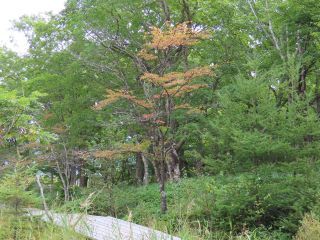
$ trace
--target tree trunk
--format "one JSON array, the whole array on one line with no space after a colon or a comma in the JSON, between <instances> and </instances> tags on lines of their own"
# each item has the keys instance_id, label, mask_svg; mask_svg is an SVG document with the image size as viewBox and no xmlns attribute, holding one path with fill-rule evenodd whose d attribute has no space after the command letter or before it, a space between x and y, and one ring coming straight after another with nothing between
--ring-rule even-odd
<instances>
[{"instance_id":1,"label":"tree trunk","mask_svg":"<svg viewBox=\"0 0 320 240\"><path fill-rule=\"evenodd\" d=\"M69 174L70 172L69 180L70 186L75 186L77 182L77 176L78 178L77 174L78 170L76 166L72 165L71 167L70 165L70 169Z\"/></svg>"},{"instance_id":2,"label":"tree trunk","mask_svg":"<svg viewBox=\"0 0 320 240\"><path fill-rule=\"evenodd\" d=\"M165 160L163 159L161 159L160 166L160 180L159 184L161 200L161 213L164 214L166 213L168 209L167 208L167 196L165 190L165 183L166 175Z\"/></svg>"},{"instance_id":3,"label":"tree trunk","mask_svg":"<svg viewBox=\"0 0 320 240\"><path fill-rule=\"evenodd\" d=\"M85 166L85 160L76 155L74 156L78 157L76 159L77 164L78 162L78 166L76 168L77 173L76 176L76 183L79 183L79 186L83 188L86 188L88 185L88 176L86 175Z\"/></svg>"},{"instance_id":4,"label":"tree trunk","mask_svg":"<svg viewBox=\"0 0 320 240\"><path fill-rule=\"evenodd\" d=\"M142 159L144 168L143 180L143 184L145 185L148 185L149 183L149 178L148 165L148 161L144 154L142 152L141 154Z\"/></svg>"},{"instance_id":5,"label":"tree trunk","mask_svg":"<svg viewBox=\"0 0 320 240\"><path fill-rule=\"evenodd\" d=\"M166 213L168 209L167 208L167 196L165 190L165 184L164 175L163 177L162 175L161 180L159 184L160 189L161 201L161 213L164 214Z\"/></svg>"},{"instance_id":6,"label":"tree trunk","mask_svg":"<svg viewBox=\"0 0 320 240\"><path fill-rule=\"evenodd\" d=\"M168 178L171 182L173 179L173 175L172 164L172 160L168 159L167 159L166 163L167 169Z\"/></svg>"},{"instance_id":7,"label":"tree trunk","mask_svg":"<svg viewBox=\"0 0 320 240\"><path fill-rule=\"evenodd\" d=\"M160 183L160 187L161 201L161 213L164 214L166 213L168 209L167 208L167 199L165 189L165 185L164 181Z\"/></svg>"},{"instance_id":8,"label":"tree trunk","mask_svg":"<svg viewBox=\"0 0 320 240\"><path fill-rule=\"evenodd\" d=\"M161 213L166 213L167 211L167 201L165 189L166 172L165 161L164 159L159 161L159 159L155 158L152 162L154 168L156 180L159 185L160 196L161 202Z\"/></svg>"},{"instance_id":9,"label":"tree trunk","mask_svg":"<svg viewBox=\"0 0 320 240\"><path fill-rule=\"evenodd\" d=\"M58 161L57 159L56 163L59 176L62 183L64 192L64 196L65 202L69 201L70 198L69 193L69 184L68 184L69 182L64 179L60 166Z\"/></svg>"},{"instance_id":10,"label":"tree trunk","mask_svg":"<svg viewBox=\"0 0 320 240\"><path fill-rule=\"evenodd\" d=\"M86 188L88 185L88 177L83 174L80 176L80 187Z\"/></svg>"},{"instance_id":11,"label":"tree trunk","mask_svg":"<svg viewBox=\"0 0 320 240\"><path fill-rule=\"evenodd\" d=\"M173 144L169 153L169 158L167 162L169 176L171 181L179 181L181 176L181 160L178 151L180 151L183 144L184 144L184 140L177 144Z\"/></svg>"},{"instance_id":12,"label":"tree trunk","mask_svg":"<svg viewBox=\"0 0 320 240\"><path fill-rule=\"evenodd\" d=\"M308 70L304 65L301 69L299 77L298 88L298 93L301 95L305 95L306 89L306 79L308 71Z\"/></svg>"},{"instance_id":13,"label":"tree trunk","mask_svg":"<svg viewBox=\"0 0 320 240\"><path fill-rule=\"evenodd\" d=\"M65 178L64 178L62 173L60 169L58 160L57 159L57 164L59 169L59 173L61 180L63 184L65 197L65 201L69 201L70 199L70 191L69 191L71 184L70 186L70 181L69 181L71 173L70 165L69 163L68 152L65 144L63 144L64 150L64 163L62 164L64 167L64 174Z\"/></svg>"},{"instance_id":14,"label":"tree trunk","mask_svg":"<svg viewBox=\"0 0 320 240\"><path fill-rule=\"evenodd\" d=\"M137 153L136 156L136 176L137 184L140 185L143 183L144 173L143 163L142 158L142 153Z\"/></svg>"},{"instance_id":15,"label":"tree trunk","mask_svg":"<svg viewBox=\"0 0 320 240\"><path fill-rule=\"evenodd\" d=\"M158 161L157 160L153 160L152 162L155 173L155 177L158 184L159 183L161 182L160 172L160 168L159 164L160 165Z\"/></svg>"},{"instance_id":16,"label":"tree trunk","mask_svg":"<svg viewBox=\"0 0 320 240\"><path fill-rule=\"evenodd\" d=\"M172 172L173 170L172 176L173 174L173 179L174 181L178 181L179 180L181 175L180 168L180 163L179 156L175 148L174 147L172 151L171 151L172 167Z\"/></svg>"}]
</instances>

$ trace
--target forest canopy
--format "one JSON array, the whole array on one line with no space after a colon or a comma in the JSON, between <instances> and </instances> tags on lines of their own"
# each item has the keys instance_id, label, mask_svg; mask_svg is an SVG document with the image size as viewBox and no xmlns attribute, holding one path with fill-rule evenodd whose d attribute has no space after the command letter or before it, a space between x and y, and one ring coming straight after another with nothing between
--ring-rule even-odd
<instances>
[{"instance_id":1,"label":"forest canopy","mask_svg":"<svg viewBox=\"0 0 320 240\"><path fill-rule=\"evenodd\" d=\"M319 239L320 127L320 2L316 0L223 0L68 0L60 13L43 16L24 16L14 23L14 28L25 34L29 45L27 54L19 54L5 47L0 50L0 201L18 211L19 207L63 207L64 211L78 212L83 210L83 201L94 196L85 210L89 214L108 215L151 226L180 236L184 239L268 239ZM14 190L14 184L21 186Z\"/></svg>"}]
</instances>

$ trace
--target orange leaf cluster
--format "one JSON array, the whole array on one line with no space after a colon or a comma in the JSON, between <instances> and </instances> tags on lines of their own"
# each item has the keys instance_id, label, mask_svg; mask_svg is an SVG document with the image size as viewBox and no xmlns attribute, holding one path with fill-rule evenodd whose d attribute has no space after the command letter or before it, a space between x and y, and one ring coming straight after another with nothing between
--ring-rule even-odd
<instances>
[{"instance_id":1,"label":"orange leaf cluster","mask_svg":"<svg viewBox=\"0 0 320 240\"><path fill-rule=\"evenodd\" d=\"M150 53L148 53L146 49L144 49L140 51L137 55L141 58L147 61L150 61L158 59L156 58L158 57Z\"/></svg>"},{"instance_id":2,"label":"orange leaf cluster","mask_svg":"<svg viewBox=\"0 0 320 240\"><path fill-rule=\"evenodd\" d=\"M142 117L140 119L141 122L150 122L162 125L162 124L166 124L164 123L166 122L158 118L156 114L154 113L151 113L147 114L142 114Z\"/></svg>"},{"instance_id":3,"label":"orange leaf cluster","mask_svg":"<svg viewBox=\"0 0 320 240\"><path fill-rule=\"evenodd\" d=\"M193 107L190 105L186 103L184 104L183 104L175 106L176 111L178 109L188 109L187 112L189 114L196 113L200 113L202 112L200 108Z\"/></svg>"},{"instance_id":4,"label":"orange leaf cluster","mask_svg":"<svg viewBox=\"0 0 320 240\"><path fill-rule=\"evenodd\" d=\"M153 113L149 113L151 114L144 114L142 115L142 119L143 121L147 121L155 117L155 114Z\"/></svg>"},{"instance_id":5,"label":"orange leaf cluster","mask_svg":"<svg viewBox=\"0 0 320 240\"><path fill-rule=\"evenodd\" d=\"M208 34L201 30L194 29L188 25L191 25L187 21L176 26L170 26L170 22L166 24L166 29L162 30L159 28L154 27L151 31L152 39L151 43L149 44L151 48L164 50L170 47L181 46L188 46L195 45L199 40L208 38Z\"/></svg>"},{"instance_id":6,"label":"orange leaf cluster","mask_svg":"<svg viewBox=\"0 0 320 240\"><path fill-rule=\"evenodd\" d=\"M206 88L208 86L205 84L195 84L191 85L185 85L181 87L177 87L173 89L170 89L170 91L168 91L169 96L170 95L181 96L187 93L189 93L195 90L202 88Z\"/></svg>"},{"instance_id":7,"label":"orange leaf cluster","mask_svg":"<svg viewBox=\"0 0 320 240\"><path fill-rule=\"evenodd\" d=\"M213 76L213 73L211 69L209 68L211 67L206 66L204 67L200 67L192 69L184 73L184 77L187 79L191 79L204 76Z\"/></svg>"},{"instance_id":8,"label":"orange leaf cluster","mask_svg":"<svg viewBox=\"0 0 320 240\"><path fill-rule=\"evenodd\" d=\"M106 92L107 92L106 99L102 100L95 104L92 108L95 110L101 110L108 105L120 99L123 94L123 93L116 91L110 90L112 89L107 89Z\"/></svg>"},{"instance_id":9,"label":"orange leaf cluster","mask_svg":"<svg viewBox=\"0 0 320 240\"><path fill-rule=\"evenodd\" d=\"M209 67L198 67L185 72L173 72L160 76L160 75L147 72L143 74L144 75L140 79L144 81L153 83L153 84L165 87L167 86L169 87L177 85L183 85L188 83L195 78L200 77L207 76L211 76L214 74L213 73Z\"/></svg>"},{"instance_id":10,"label":"orange leaf cluster","mask_svg":"<svg viewBox=\"0 0 320 240\"><path fill-rule=\"evenodd\" d=\"M209 67L198 67L200 68L195 68L185 72L173 72L159 76L161 75L145 72L141 78L141 80L163 87L166 90L161 94L168 97L168 95L175 96L180 96L184 94L200 88L207 87L203 84L191 84L192 80L199 77L210 76L214 75ZM162 95L157 94L152 97L155 99L159 99Z\"/></svg>"},{"instance_id":11,"label":"orange leaf cluster","mask_svg":"<svg viewBox=\"0 0 320 240\"><path fill-rule=\"evenodd\" d=\"M126 154L135 153L144 152L147 146L148 146L148 142L144 142L146 143L136 144L122 144L120 148L115 150L111 150L95 151L93 154L94 157L99 158L105 158L112 159Z\"/></svg>"},{"instance_id":12,"label":"orange leaf cluster","mask_svg":"<svg viewBox=\"0 0 320 240\"><path fill-rule=\"evenodd\" d=\"M208 86L205 84L194 84L192 85L187 85L182 87L180 92L176 95L179 96L180 96L184 94L184 93L188 93L195 90L202 88L206 88Z\"/></svg>"},{"instance_id":13,"label":"orange leaf cluster","mask_svg":"<svg viewBox=\"0 0 320 240\"><path fill-rule=\"evenodd\" d=\"M131 101L138 105L139 105L145 108L152 108L153 105L149 103L144 100L140 99L138 99L134 96L128 96L126 99Z\"/></svg>"},{"instance_id":14,"label":"orange leaf cluster","mask_svg":"<svg viewBox=\"0 0 320 240\"><path fill-rule=\"evenodd\" d=\"M130 92L128 91L120 90L122 91L117 91L109 89L107 91L106 99L103 100L99 102L92 107L95 110L101 110L108 105L114 102L119 100L119 99L123 98L135 103L136 104L146 108L151 108L152 106L152 105L144 100L139 99Z\"/></svg>"},{"instance_id":15,"label":"orange leaf cluster","mask_svg":"<svg viewBox=\"0 0 320 240\"><path fill-rule=\"evenodd\" d=\"M160 119L158 119L154 121L156 124L162 125L166 124L166 122Z\"/></svg>"}]
</instances>

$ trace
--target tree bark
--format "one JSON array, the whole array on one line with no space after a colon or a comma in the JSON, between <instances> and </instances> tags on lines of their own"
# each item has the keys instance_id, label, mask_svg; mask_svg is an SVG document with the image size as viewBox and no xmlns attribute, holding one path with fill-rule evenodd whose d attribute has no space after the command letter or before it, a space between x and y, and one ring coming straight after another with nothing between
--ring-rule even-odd
<instances>
[{"instance_id":1,"label":"tree bark","mask_svg":"<svg viewBox=\"0 0 320 240\"><path fill-rule=\"evenodd\" d=\"M144 173L143 163L141 153L137 153L136 156L136 176L137 184L140 185L143 183Z\"/></svg>"},{"instance_id":2,"label":"tree bark","mask_svg":"<svg viewBox=\"0 0 320 240\"><path fill-rule=\"evenodd\" d=\"M160 183L161 179L160 174L161 176L160 172L160 168L159 164L160 165L158 161L157 160L153 160L152 162L155 174L155 176L157 183Z\"/></svg>"},{"instance_id":3,"label":"tree bark","mask_svg":"<svg viewBox=\"0 0 320 240\"><path fill-rule=\"evenodd\" d=\"M63 185L64 195L65 202L69 201L70 197L69 196L69 186L68 181L65 181L65 180L62 173L58 160L57 159L56 163L59 176L61 181Z\"/></svg>"},{"instance_id":4,"label":"tree bark","mask_svg":"<svg viewBox=\"0 0 320 240\"><path fill-rule=\"evenodd\" d=\"M160 179L159 185L161 198L161 213L164 214L166 213L168 209L167 206L167 195L165 191L165 177L166 173L165 168L165 160L161 160L160 173L161 174Z\"/></svg>"},{"instance_id":5,"label":"tree bark","mask_svg":"<svg viewBox=\"0 0 320 240\"><path fill-rule=\"evenodd\" d=\"M308 71L308 70L304 65L301 69L299 77L298 88L298 93L301 95L305 95L306 89L306 78Z\"/></svg>"},{"instance_id":6,"label":"tree bark","mask_svg":"<svg viewBox=\"0 0 320 240\"><path fill-rule=\"evenodd\" d=\"M172 167L173 173L173 181L179 181L181 176L180 167L180 161L179 156L176 149L174 147L171 152L171 156L173 165Z\"/></svg>"},{"instance_id":7,"label":"tree bark","mask_svg":"<svg viewBox=\"0 0 320 240\"><path fill-rule=\"evenodd\" d=\"M77 172L79 171L77 167L78 166L72 165L70 167L69 176L69 180L70 186L74 186L77 185Z\"/></svg>"},{"instance_id":8,"label":"tree bark","mask_svg":"<svg viewBox=\"0 0 320 240\"><path fill-rule=\"evenodd\" d=\"M148 161L144 154L142 152L141 154L142 159L144 168L143 180L143 184L145 185L148 185L149 183L149 178L148 165Z\"/></svg>"},{"instance_id":9,"label":"tree bark","mask_svg":"<svg viewBox=\"0 0 320 240\"><path fill-rule=\"evenodd\" d=\"M171 181L179 181L181 177L181 160L179 154L180 150L184 143L184 139L177 144L173 143L169 152L168 151L169 157L167 163L169 176Z\"/></svg>"},{"instance_id":10,"label":"tree bark","mask_svg":"<svg viewBox=\"0 0 320 240\"><path fill-rule=\"evenodd\" d=\"M88 185L88 177L83 174L80 176L80 187L86 188Z\"/></svg>"}]
</instances>

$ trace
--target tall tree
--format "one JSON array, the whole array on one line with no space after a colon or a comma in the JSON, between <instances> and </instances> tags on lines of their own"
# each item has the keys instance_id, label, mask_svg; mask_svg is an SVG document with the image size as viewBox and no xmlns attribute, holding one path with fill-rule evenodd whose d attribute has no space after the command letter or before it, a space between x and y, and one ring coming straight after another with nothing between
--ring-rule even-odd
<instances>
[{"instance_id":1,"label":"tall tree","mask_svg":"<svg viewBox=\"0 0 320 240\"><path fill-rule=\"evenodd\" d=\"M143 130L140 134L142 142L139 146L144 146L144 148L131 147L127 145L117 151L102 151L94 153L98 157L110 157L116 154L126 152L143 152L142 157L149 157L154 166L157 182L159 183L161 196L161 210L163 213L167 211L167 207L165 187L165 182L168 174L170 179L177 180L180 178L180 173L179 156L177 150L182 143L176 143L177 122L175 118L176 112L183 109L196 110L193 107L185 102L185 96L198 89L207 87L207 85L196 80L202 77L208 76L212 76L212 72L209 67L204 67L189 69L185 68L183 72L169 72L173 68L179 68L179 61L176 60L180 53L185 52L185 48L196 44L201 39L206 37L205 33L192 27L191 23L184 23L173 27L168 22L164 28L165 29L153 28L151 32L151 40L145 46L138 55L142 59L151 63L154 72L145 72L140 78L140 84L143 91L135 93L131 91L125 86L122 90L107 89L107 99L101 101L94 106L95 109L99 110L121 99L127 99L130 104L126 106L134 109L133 116L141 126Z\"/></svg>"}]
</instances>

